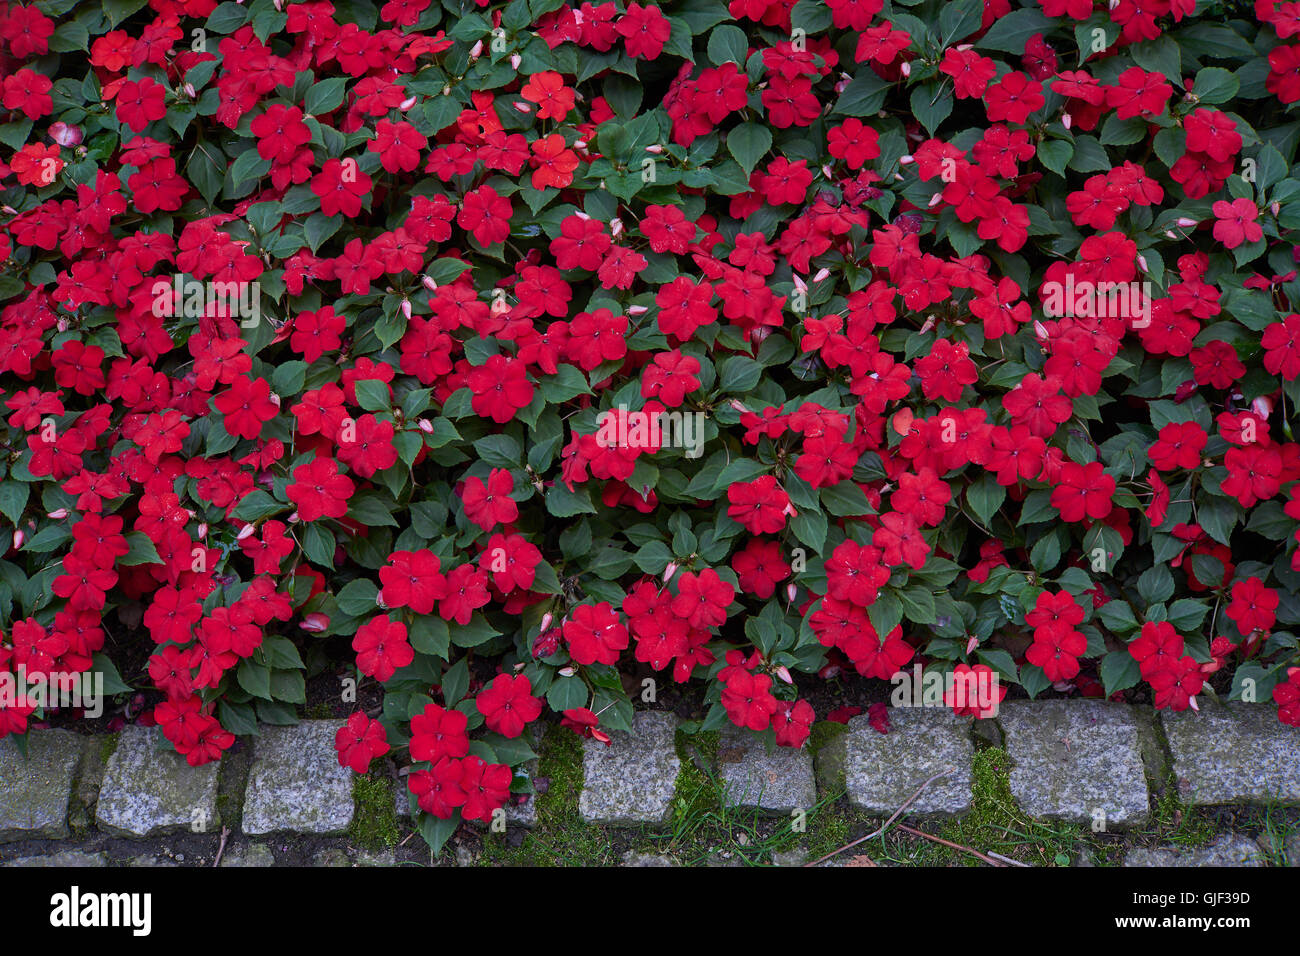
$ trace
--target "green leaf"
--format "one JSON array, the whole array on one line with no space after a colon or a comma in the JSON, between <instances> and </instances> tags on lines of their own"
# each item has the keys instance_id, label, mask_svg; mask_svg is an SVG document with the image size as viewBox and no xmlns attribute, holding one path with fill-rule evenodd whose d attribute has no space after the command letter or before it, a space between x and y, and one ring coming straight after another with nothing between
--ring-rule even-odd
<instances>
[{"instance_id":1,"label":"green leaf","mask_svg":"<svg viewBox=\"0 0 1300 956\"><path fill-rule=\"evenodd\" d=\"M308 91L305 98L304 109L306 114L314 116L329 113L342 104L348 81L348 77L332 77L320 81L313 85Z\"/></svg>"},{"instance_id":2,"label":"green leaf","mask_svg":"<svg viewBox=\"0 0 1300 956\"><path fill-rule=\"evenodd\" d=\"M130 531L125 536L129 549L127 554L119 559L119 563L125 565L161 564L162 561L151 539L142 532Z\"/></svg>"},{"instance_id":3,"label":"green leaf","mask_svg":"<svg viewBox=\"0 0 1300 956\"><path fill-rule=\"evenodd\" d=\"M1056 23L1047 17L1036 7L1015 10L996 20L985 35L974 43L976 48L1017 54L1022 55L1028 41L1034 34L1049 34Z\"/></svg>"},{"instance_id":4,"label":"green leaf","mask_svg":"<svg viewBox=\"0 0 1300 956\"><path fill-rule=\"evenodd\" d=\"M274 699L271 690L271 670L268 666L255 663L252 659L245 659L239 663L237 671L237 682L242 689L253 696L268 700Z\"/></svg>"},{"instance_id":5,"label":"green leaf","mask_svg":"<svg viewBox=\"0 0 1300 956\"><path fill-rule=\"evenodd\" d=\"M360 379L355 382L354 386L358 404L364 409L371 411L388 411L392 407L389 387L386 383L376 379Z\"/></svg>"},{"instance_id":6,"label":"green leaf","mask_svg":"<svg viewBox=\"0 0 1300 956\"><path fill-rule=\"evenodd\" d=\"M1099 670L1105 693L1107 697L1114 693L1137 685L1141 677L1139 665L1127 649L1108 652L1102 659Z\"/></svg>"},{"instance_id":7,"label":"green leaf","mask_svg":"<svg viewBox=\"0 0 1300 956\"><path fill-rule=\"evenodd\" d=\"M743 72L747 59L748 43L744 31L732 24L717 26L709 35L707 51L710 60L716 67L728 62L737 63Z\"/></svg>"},{"instance_id":8,"label":"green leaf","mask_svg":"<svg viewBox=\"0 0 1300 956\"><path fill-rule=\"evenodd\" d=\"M91 673L103 674L103 693L109 696L131 692L134 688L124 682L116 666L108 656L101 652L92 655Z\"/></svg>"},{"instance_id":9,"label":"green leaf","mask_svg":"<svg viewBox=\"0 0 1300 956\"><path fill-rule=\"evenodd\" d=\"M767 126L752 122L748 122L738 126L728 133L726 143L728 150L747 175L751 174L772 144L772 134Z\"/></svg>"},{"instance_id":10,"label":"green leaf","mask_svg":"<svg viewBox=\"0 0 1300 956\"><path fill-rule=\"evenodd\" d=\"M1207 67L1197 72L1191 93L1203 104L1218 104L1227 102L1235 97L1240 87L1240 82L1236 76L1228 70L1216 67Z\"/></svg>"}]
</instances>

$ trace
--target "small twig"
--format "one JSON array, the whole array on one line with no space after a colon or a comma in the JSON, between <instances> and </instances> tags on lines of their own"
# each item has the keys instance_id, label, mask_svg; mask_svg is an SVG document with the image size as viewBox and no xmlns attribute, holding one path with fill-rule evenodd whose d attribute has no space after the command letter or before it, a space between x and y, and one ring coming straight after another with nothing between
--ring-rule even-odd
<instances>
[{"instance_id":1,"label":"small twig","mask_svg":"<svg viewBox=\"0 0 1300 956\"><path fill-rule=\"evenodd\" d=\"M935 774L925 781L888 819L880 828L857 839L833 851L814 861L804 864L807 867L815 866L835 856L885 832L894 822L921 794L931 783L938 779L954 772L956 768L949 768Z\"/></svg>"},{"instance_id":2,"label":"small twig","mask_svg":"<svg viewBox=\"0 0 1300 956\"><path fill-rule=\"evenodd\" d=\"M227 840L231 831L228 827L223 826L221 831L219 845L214 861L213 868L218 867L226 846Z\"/></svg>"},{"instance_id":3,"label":"small twig","mask_svg":"<svg viewBox=\"0 0 1300 956\"><path fill-rule=\"evenodd\" d=\"M993 851L989 851L988 855L996 859L1004 862L1010 865L1021 867L1028 867L1029 864L1007 857Z\"/></svg>"},{"instance_id":4,"label":"small twig","mask_svg":"<svg viewBox=\"0 0 1300 956\"><path fill-rule=\"evenodd\" d=\"M899 823L899 829L910 834L968 853L993 866L1000 867L1005 865L997 860L976 850Z\"/></svg>"}]
</instances>

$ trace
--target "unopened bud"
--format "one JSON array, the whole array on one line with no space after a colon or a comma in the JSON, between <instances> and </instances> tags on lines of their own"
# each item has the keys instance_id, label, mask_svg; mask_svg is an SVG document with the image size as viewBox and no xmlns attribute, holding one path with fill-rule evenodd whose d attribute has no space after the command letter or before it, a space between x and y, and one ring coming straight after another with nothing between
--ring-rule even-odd
<instances>
[{"instance_id":1,"label":"unopened bud","mask_svg":"<svg viewBox=\"0 0 1300 956\"><path fill-rule=\"evenodd\" d=\"M431 434L435 431L433 424L430 420L423 418L417 420L417 426L419 429L427 434Z\"/></svg>"},{"instance_id":2,"label":"unopened bud","mask_svg":"<svg viewBox=\"0 0 1300 956\"><path fill-rule=\"evenodd\" d=\"M648 312L648 306L635 305L634 306L630 306L625 310L629 316L638 316Z\"/></svg>"},{"instance_id":3,"label":"unopened bud","mask_svg":"<svg viewBox=\"0 0 1300 956\"><path fill-rule=\"evenodd\" d=\"M1176 221L1176 225L1183 228L1192 227L1197 225L1197 220L1186 217L1179 217Z\"/></svg>"},{"instance_id":4,"label":"unopened bud","mask_svg":"<svg viewBox=\"0 0 1300 956\"><path fill-rule=\"evenodd\" d=\"M822 267L813 277L813 282L817 283L821 282L830 277L831 273L829 269Z\"/></svg>"},{"instance_id":5,"label":"unopened bud","mask_svg":"<svg viewBox=\"0 0 1300 956\"><path fill-rule=\"evenodd\" d=\"M619 218L615 218L610 221L611 234L615 239L620 235L623 230L623 221Z\"/></svg>"},{"instance_id":6,"label":"unopened bud","mask_svg":"<svg viewBox=\"0 0 1300 956\"><path fill-rule=\"evenodd\" d=\"M14 549L20 549L26 539L25 533L20 529L14 531L12 540Z\"/></svg>"},{"instance_id":7,"label":"unopened bud","mask_svg":"<svg viewBox=\"0 0 1300 956\"><path fill-rule=\"evenodd\" d=\"M61 520L67 517L68 513L69 513L67 508L59 508L52 511L47 514L47 517L56 520Z\"/></svg>"},{"instance_id":8,"label":"unopened bud","mask_svg":"<svg viewBox=\"0 0 1300 956\"><path fill-rule=\"evenodd\" d=\"M256 530L255 526L250 523L244 525L237 534L236 539L238 541L242 541L255 534Z\"/></svg>"},{"instance_id":9,"label":"unopened bud","mask_svg":"<svg viewBox=\"0 0 1300 956\"><path fill-rule=\"evenodd\" d=\"M1068 113L1062 113L1062 123L1065 129L1067 130L1071 129L1072 123L1072 116Z\"/></svg>"},{"instance_id":10,"label":"unopened bud","mask_svg":"<svg viewBox=\"0 0 1300 956\"><path fill-rule=\"evenodd\" d=\"M680 566L675 562L670 562L667 566L663 574L662 580L665 584L672 578Z\"/></svg>"},{"instance_id":11,"label":"unopened bud","mask_svg":"<svg viewBox=\"0 0 1300 956\"><path fill-rule=\"evenodd\" d=\"M900 71L903 77L910 77L911 69L910 62L905 61L901 64Z\"/></svg>"},{"instance_id":12,"label":"unopened bud","mask_svg":"<svg viewBox=\"0 0 1300 956\"><path fill-rule=\"evenodd\" d=\"M436 281L431 277L426 274L421 276L421 284L429 291L435 291L438 287Z\"/></svg>"},{"instance_id":13,"label":"unopened bud","mask_svg":"<svg viewBox=\"0 0 1300 956\"><path fill-rule=\"evenodd\" d=\"M512 105L515 110L523 114L530 114L532 111L532 105L528 103L519 101L515 101Z\"/></svg>"},{"instance_id":14,"label":"unopened bud","mask_svg":"<svg viewBox=\"0 0 1300 956\"><path fill-rule=\"evenodd\" d=\"M470 60L472 61L477 59L481 56L483 49L483 41L479 40L471 49L470 54Z\"/></svg>"},{"instance_id":15,"label":"unopened bud","mask_svg":"<svg viewBox=\"0 0 1300 956\"><path fill-rule=\"evenodd\" d=\"M300 625L301 630L316 633L324 632L330 625L330 618L325 614L318 612L313 612L306 615Z\"/></svg>"},{"instance_id":16,"label":"unopened bud","mask_svg":"<svg viewBox=\"0 0 1300 956\"><path fill-rule=\"evenodd\" d=\"M59 146L68 147L74 147L80 145L83 139L83 133L80 127L59 121L51 125L49 129L49 135Z\"/></svg>"},{"instance_id":17,"label":"unopened bud","mask_svg":"<svg viewBox=\"0 0 1300 956\"><path fill-rule=\"evenodd\" d=\"M405 112L412 108L417 101L417 97L412 96L403 100L399 105L399 111Z\"/></svg>"},{"instance_id":18,"label":"unopened bud","mask_svg":"<svg viewBox=\"0 0 1300 956\"><path fill-rule=\"evenodd\" d=\"M401 310L405 318L409 321L412 316L412 304L408 298L403 298L401 305Z\"/></svg>"},{"instance_id":19,"label":"unopened bud","mask_svg":"<svg viewBox=\"0 0 1300 956\"><path fill-rule=\"evenodd\" d=\"M774 670L774 672L779 679L788 684L793 684L793 680L788 668L784 665L779 665Z\"/></svg>"}]
</instances>

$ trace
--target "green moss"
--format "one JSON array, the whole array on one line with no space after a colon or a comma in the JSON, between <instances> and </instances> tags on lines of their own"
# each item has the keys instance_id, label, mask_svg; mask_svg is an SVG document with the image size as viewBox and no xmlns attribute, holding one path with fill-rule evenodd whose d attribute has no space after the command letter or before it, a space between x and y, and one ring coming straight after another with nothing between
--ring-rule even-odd
<instances>
[{"instance_id":1,"label":"green moss","mask_svg":"<svg viewBox=\"0 0 1300 956\"><path fill-rule=\"evenodd\" d=\"M590 866L609 865L616 862L611 841L602 828L583 823L577 807L584 780L581 737L557 724L550 727L542 740L536 777L546 780L545 792L536 797L537 825L525 834L520 845L513 847L508 844L507 834L485 833L480 863L484 865L520 866Z\"/></svg>"},{"instance_id":2,"label":"green moss","mask_svg":"<svg viewBox=\"0 0 1300 956\"><path fill-rule=\"evenodd\" d=\"M316 720L333 718L334 714L330 705L322 702L312 705L306 709L306 714L307 718Z\"/></svg>"},{"instance_id":3,"label":"green moss","mask_svg":"<svg viewBox=\"0 0 1300 956\"><path fill-rule=\"evenodd\" d=\"M848 729L846 724L834 721L824 720L813 724L810 735L808 745L813 754L817 754L829 744L845 735Z\"/></svg>"},{"instance_id":4,"label":"green moss","mask_svg":"<svg viewBox=\"0 0 1300 956\"><path fill-rule=\"evenodd\" d=\"M355 813L349 829L349 835L356 846L375 852L395 846L400 836L393 793L389 781L374 774L354 776L354 789Z\"/></svg>"},{"instance_id":5,"label":"green moss","mask_svg":"<svg viewBox=\"0 0 1300 956\"><path fill-rule=\"evenodd\" d=\"M102 764L106 765L108 761L115 751L118 745L120 738L120 734L115 732L102 735L99 746L100 746L99 758Z\"/></svg>"}]
</instances>

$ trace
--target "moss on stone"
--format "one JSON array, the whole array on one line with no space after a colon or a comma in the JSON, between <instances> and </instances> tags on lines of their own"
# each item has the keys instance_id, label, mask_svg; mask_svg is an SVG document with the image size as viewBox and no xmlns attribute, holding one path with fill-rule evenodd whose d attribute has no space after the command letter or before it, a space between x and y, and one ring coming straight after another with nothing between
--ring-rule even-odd
<instances>
[{"instance_id":1,"label":"moss on stone","mask_svg":"<svg viewBox=\"0 0 1300 956\"><path fill-rule=\"evenodd\" d=\"M400 837L394 798L389 780L376 774L356 775L353 782L355 810L349 832L352 842L358 847L374 852L395 847Z\"/></svg>"}]
</instances>

